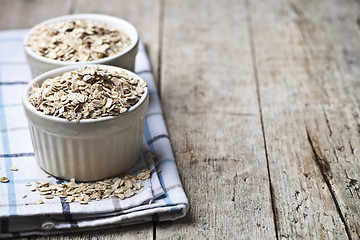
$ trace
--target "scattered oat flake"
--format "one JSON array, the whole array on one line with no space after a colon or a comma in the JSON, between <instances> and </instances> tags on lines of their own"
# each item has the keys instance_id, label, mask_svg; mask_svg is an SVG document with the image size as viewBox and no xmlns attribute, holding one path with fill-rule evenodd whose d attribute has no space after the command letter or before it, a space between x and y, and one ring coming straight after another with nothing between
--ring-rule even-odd
<instances>
[{"instance_id":1,"label":"scattered oat flake","mask_svg":"<svg viewBox=\"0 0 360 240\"><path fill-rule=\"evenodd\" d=\"M53 196L52 195L48 195L44 197L47 199L53 199Z\"/></svg>"},{"instance_id":2,"label":"scattered oat flake","mask_svg":"<svg viewBox=\"0 0 360 240\"><path fill-rule=\"evenodd\" d=\"M0 182L5 183L9 182L10 181L9 178L5 177L1 177L0 180Z\"/></svg>"},{"instance_id":3,"label":"scattered oat flake","mask_svg":"<svg viewBox=\"0 0 360 240\"><path fill-rule=\"evenodd\" d=\"M144 170L142 171L138 174L136 178L140 180L144 180L143 181L149 178L150 178L150 170Z\"/></svg>"},{"instance_id":4,"label":"scattered oat flake","mask_svg":"<svg viewBox=\"0 0 360 240\"><path fill-rule=\"evenodd\" d=\"M32 186L32 184L28 182L24 184L26 185L24 186Z\"/></svg>"},{"instance_id":5,"label":"scattered oat flake","mask_svg":"<svg viewBox=\"0 0 360 240\"><path fill-rule=\"evenodd\" d=\"M18 167L14 166L12 166L9 168L13 171L18 171Z\"/></svg>"},{"instance_id":6,"label":"scattered oat flake","mask_svg":"<svg viewBox=\"0 0 360 240\"><path fill-rule=\"evenodd\" d=\"M43 204L45 202L40 199L38 200L37 200L33 203L38 205L39 204Z\"/></svg>"},{"instance_id":7,"label":"scattered oat flake","mask_svg":"<svg viewBox=\"0 0 360 240\"><path fill-rule=\"evenodd\" d=\"M125 198L125 195L123 194L116 194L115 196L121 199L122 200L126 199Z\"/></svg>"},{"instance_id":8,"label":"scattered oat flake","mask_svg":"<svg viewBox=\"0 0 360 240\"><path fill-rule=\"evenodd\" d=\"M134 195L135 194L134 190L130 189L126 190L124 194L126 198L127 197L130 197Z\"/></svg>"},{"instance_id":9,"label":"scattered oat flake","mask_svg":"<svg viewBox=\"0 0 360 240\"><path fill-rule=\"evenodd\" d=\"M125 188L127 188L127 189L131 188L133 184L132 183L129 179L126 179L125 182Z\"/></svg>"},{"instance_id":10,"label":"scattered oat flake","mask_svg":"<svg viewBox=\"0 0 360 240\"><path fill-rule=\"evenodd\" d=\"M137 182L133 183L133 184L136 190L138 190L142 188L142 185Z\"/></svg>"}]
</instances>

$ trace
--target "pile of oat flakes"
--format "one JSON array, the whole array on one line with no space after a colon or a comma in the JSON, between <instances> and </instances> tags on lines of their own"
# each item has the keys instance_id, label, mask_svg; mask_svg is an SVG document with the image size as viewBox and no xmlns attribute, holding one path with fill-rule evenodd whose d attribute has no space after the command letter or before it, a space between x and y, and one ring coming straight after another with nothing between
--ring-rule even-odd
<instances>
[{"instance_id":1,"label":"pile of oat flakes","mask_svg":"<svg viewBox=\"0 0 360 240\"><path fill-rule=\"evenodd\" d=\"M86 204L91 201L105 199L111 196L117 197L121 199L129 198L135 195L137 191L144 187L143 185L137 181L144 181L150 178L150 170L143 170L135 177L127 173L123 179L118 177L99 181L94 184L90 183L76 183L75 179L71 179L69 183L54 184L47 180L36 181L36 188L33 188L32 191L39 191L40 195L44 195L46 199L51 199L55 196L65 198L65 202L69 203L74 202L82 204ZM41 204L44 202L40 199L34 204ZM29 183L28 186L32 186Z\"/></svg>"},{"instance_id":2,"label":"pile of oat flakes","mask_svg":"<svg viewBox=\"0 0 360 240\"><path fill-rule=\"evenodd\" d=\"M151 171L147 169L143 169L135 176L131 175L130 173L126 174L123 178L119 177L110 178L95 182L77 183L74 178L67 182L56 184L53 183L48 180L39 180L34 183L28 182L24 184L29 188L31 192L38 192L46 199L52 199L55 197L64 198L66 203L74 203L87 204L92 201L97 201L111 197L116 197L122 200L132 197L144 187L142 183L151 177ZM153 154L148 154L146 160L146 164L148 165L157 157ZM0 183L9 183L10 179L6 177L0 177ZM33 204L42 204L45 202L41 199L37 199ZM11 166L10 171L17 171L20 169L15 166ZM155 166L159 166L159 162L155 160ZM28 197L26 193L22 198L24 199ZM160 167L157 170L158 173L162 171ZM49 174L47 177L51 177Z\"/></svg>"},{"instance_id":3,"label":"pile of oat flakes","mask_svg":"<svg viewBox=\"0 0 360 240\"><path fill-rule=\"evenodd\" d=\"M60 76L50 79L45 80L40 86L34 85L29 95L29 101L38 111L42 111L47 115L79 121L82 119L94 119L109 116L116 116L125 112L139 101L144 92L146 86L146 82L139 78L130 75L124 71L122 72L112 71L95 67L86 67L73 71L67 72Z\"/></svg>"},{"instance_id":4,"label":"pile of oat flakes","mask_svg":"<svg viewBox=\"0 0 360 240\"><path fill-rule=\"evenodd\" d=\"M82 204L86 204L91 201L105 199L111 196L117 197L122 200L134 196L144 186L139 182L148 180L151 175L150 170L141 170L135 177L130 174L126 174L124 178L116 177L107 179L93 183L76 183L74 178L67 183L54 184L47 180L42 180L36 181L36 187L33 187L33 184L29 182L24 185L31 187L32 193L37 191L47 199L52 199L56 196L61 198L65 198L65 202L70 203L74 202ZM9 178L5 177L1 177L0 182L5 183L9 183ZM34 204L44 204L43 200L39 199L34 202ZM12 166L9 168L13 171L18 171L18 167ZM22 197L27 199L27 194Z\"/></svg>"},{"instance_id":5,"label":"pile of oat flakes","mask_svg":"<svg viewBox=\"0 0 360 240\"><path fill-rule=\"evenodd\" d=\"M31 29L31 33L26 46L30 47L32 51L44 57L56 60L74 62L81 62L97 60L116 54L125 50L131 45L131 40L129 36L121 31L121 29L111 27L107 24L85 19L79 19L73 20L60 21L38 26Z\"/></svg>"}]
</instances>

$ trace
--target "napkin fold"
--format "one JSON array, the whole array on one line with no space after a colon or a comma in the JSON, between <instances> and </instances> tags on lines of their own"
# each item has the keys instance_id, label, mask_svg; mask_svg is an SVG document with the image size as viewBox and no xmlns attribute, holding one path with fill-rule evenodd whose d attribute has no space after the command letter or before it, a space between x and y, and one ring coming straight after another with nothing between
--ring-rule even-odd
<instances>
[{"instance_id":1,"label":"napkin fold","mask_svg":"<svg viewBox=\"0 0 360 240\"><path fill-rule=\"evenodd\" d=\"M8 177L10 182L4 183L0 182L0 238L17 237L24 236L57 234L135 224L153 221L170 221L183 217L187 212L189 205L178 174L155 83L148 58L142 42L140 42L134 71L147 82L150 95L149 107L146 115L141 159L136 164L129 172L134 175L145 168L151 171L151 177L143 183L144 187L132 197L121 200L116 197L111 197L97 201L92 201L85 205L77 203L66 203L63 198L46 199L37 192L32 192L27 183L31 183L34 188L36 180L48 180L54 183L61 183L63 180L48 176L36 163L26 118L21 105L21 97L24 87L31 79L30 69L25 59L22 46L23 37L28 30L20 30L0 31L0 177ZM44 204L33 204L37 199L42 199ZM19 169L15 172L9 168L15 166Z\"/></svg>"}]
</instances>

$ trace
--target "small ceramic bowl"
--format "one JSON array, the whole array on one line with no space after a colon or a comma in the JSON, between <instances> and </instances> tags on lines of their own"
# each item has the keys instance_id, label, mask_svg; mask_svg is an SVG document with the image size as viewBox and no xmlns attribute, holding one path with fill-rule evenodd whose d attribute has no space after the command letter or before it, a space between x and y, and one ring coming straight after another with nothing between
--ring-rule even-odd
<instances>
[{"instance_id":1,"label":"small ceramic bowl","mask_svg":"<svg viewBox=\"0 0 360 240\"><path fill-rule=\"evenodd\" d=\"M29 124L30 131L36 159L41 168L52 175L64 179L69 179L74 178L78 181L93 181L115 176L119 175L135 164L140 156L143 135L145 116L149 100L148 88L146 86L145 91L139 101L132 107L128 111L117 116L110 116L97 119L84 119L78 122L43 114L45 113L39 111L29 102L28 97L34 83L40 85L44 80L61 75L66 72L78 69L86 65L77 65L55 69L37 77L28 84L23 94L22 101ZM133 76L140 77L133 73L124 69L112 66L96 65L91 65L114 71L124 71Z\"/></svg>"},{"instance_id":2,"label":"small ceramic bowl","mask_svg":"<svg viewBox=\"0 0 360 240\"><path fill-rule=\"evenodd\" d=\"M73 15L67 15L50 19L40 23L34 26L35 27L39 26L64 20L86 19L104 23L110 26L116 27L120 28L123 32L129 36L131 40L131 44L126 50L102 59L95 60L86 62L69 62L50 59L42 56L32 51L30 47L26 46L26 44L31 34L31 31L28 32L24 39L24 45L25 55L28 62L30 66L33 78L41 74L50 70L66 66L76 65L93 64L100 64L117 66L134 72L135 60L138 48L139 36L138 32L134 26L128 22L122 19L106 15L96 14L75 14Z\"/></svg>"}]
</instances>

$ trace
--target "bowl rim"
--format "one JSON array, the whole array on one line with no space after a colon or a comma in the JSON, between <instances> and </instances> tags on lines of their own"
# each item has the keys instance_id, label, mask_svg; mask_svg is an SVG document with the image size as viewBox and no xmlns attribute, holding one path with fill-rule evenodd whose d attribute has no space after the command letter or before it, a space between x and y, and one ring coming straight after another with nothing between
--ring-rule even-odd
<instances>
[{"instance_id":1,"label":"bowl rim","mask_svg":"<svg viewBox=\"0 0 360 240\"><path fill-rule=\"evenodd\" d=\"M35 83L41 82L47 79L56 77L66 72L76 70L87 66L90 67L97 67L113 71L117 71L119 72L124 71L130 75L135 76L146 82L145 80L135 73L128 70L120 67L98 64L84 64L82 65L75 65L67 66L55 69L44 73L38 76L29 82L28 83L25 88L22 95L22 104L25 110L29 111L36 116L45 120L54 122L58 123L69 124L90 124L103 122L120 118L130 114L140 108L145 102L149 95L148 85L144 88L144 92L138 102L127 110L127 111L116 116L110 116L102 117L94 119L80 119L79 123L76 121L44 114L42 111L38 111L30 102L28 99L30 91Z\"/></svg>"},{"instance_id":2,"label":"bowl rim","mask_svg":"<svg viewBox=\"0 0 360 240\"><path fill-rule=\"evenodd\" d=\"M102 14L84 13L79 14L74 14L64 15L46 20L39 23L33 26L25 35L23 40L23 44L25 52L33 58L41 62L46 62L50 64L61 65L61 66L68 65L98 64L102 64L113 60L128 53L138 45L139 39L139 34L137 30L134 25L124 19L108 15ZM121 22L121 24L126 25L132 30L135 35L134 41L132 38L131 43L129 47L123 51L117 53L113 55L103 58L95 60L83 62L73 62L56 60L47 58L33 51L32 51L30 47L26 45L31 34L31 30L36 27L55 22L63 20L82 19L87 19L87 18L95 21L99 21L111 25L115 22ZM122 31L129 34L125 29L121 28Z\"/></svg>"}]
</instances>

